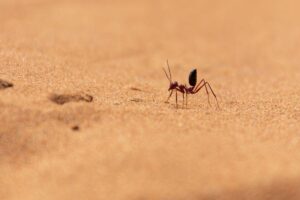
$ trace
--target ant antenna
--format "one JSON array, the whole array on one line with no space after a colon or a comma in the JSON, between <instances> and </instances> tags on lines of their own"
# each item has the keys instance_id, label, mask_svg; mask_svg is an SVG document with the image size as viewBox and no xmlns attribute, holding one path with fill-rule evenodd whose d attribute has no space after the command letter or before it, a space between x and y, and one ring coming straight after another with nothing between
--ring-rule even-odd
<instances>
[{"instance_id":1,"label":"ant antenna","mask_svg":"<svg viewBox=\"0 0 300 200\"><path fill-rule=\"evenodd\" d=\"M172 77L171 70L170 69L168 60L167 59L167 64L170 76L170 81L172 81Z\"/></svg>"},{"instance_id":2,"label":"ant antenna","mask_svg":"<svg viewBox=\"0 0 300 200\"><path fill-rule=\"evenodd\" d=\"M171 81L168 75L167 74L166 70L163 68L162 68L168 80L171 82Z\"/></svg>"}]
</instances>

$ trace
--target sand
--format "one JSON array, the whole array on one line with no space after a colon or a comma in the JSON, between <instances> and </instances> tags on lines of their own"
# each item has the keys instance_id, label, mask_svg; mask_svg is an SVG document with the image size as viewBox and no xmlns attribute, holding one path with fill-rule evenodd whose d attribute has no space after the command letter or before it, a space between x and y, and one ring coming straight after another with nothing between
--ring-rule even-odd
<instances>
[{"instance_id":1,"label":"sand","mask_svg":"<svg viewBox=\"0 0 300 200\"><path fill-rule=\"evenodd\" d=\"M27 0L22 1L0 0L0 113L0 199L44 200L105 199L127 200L240 199L300 199L300 61L300 49L299 2L290 0L284 1L237 1L205 0L201 1L115 0L84 1L50 0ZM182 108L182 96L179 94L179 108L175 108L175 95L168 104L164 102L168 95L168 82L162 70L168 58L174 80L187 85L189 72L194 68L198 68L198 81L205 77L218 96L221 109L217 109L214 100L210 108L204 90L195 95L189 97L188 108Z\"/></svg>"}]
</instances>

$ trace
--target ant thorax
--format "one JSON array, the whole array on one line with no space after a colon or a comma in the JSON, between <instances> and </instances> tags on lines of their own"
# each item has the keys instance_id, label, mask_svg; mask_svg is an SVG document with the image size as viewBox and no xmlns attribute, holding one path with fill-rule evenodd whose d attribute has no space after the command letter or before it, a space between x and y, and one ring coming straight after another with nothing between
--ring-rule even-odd
<instances>
[{"instance_id":1,"label":"ant thorax","mask_svg":"<svg viewBox=\"0 0 300 200\"><path fill-rule=\"evenodd\" d=\"M186 89L186 86L181 84L179 85L178 86L179 90L181 93L185 93Z\"/></svg>"},{"instance_id":2,"label":"ant thorax","mask_svg":"<svg viewBox=\"0 0 300 200\"><path fill-rule=\"evenodd\" d=\"M172 90L177 88L178 86L178 82L176 81L171 83L170 84L169 90Z\"/></svg>"}]
</instances>

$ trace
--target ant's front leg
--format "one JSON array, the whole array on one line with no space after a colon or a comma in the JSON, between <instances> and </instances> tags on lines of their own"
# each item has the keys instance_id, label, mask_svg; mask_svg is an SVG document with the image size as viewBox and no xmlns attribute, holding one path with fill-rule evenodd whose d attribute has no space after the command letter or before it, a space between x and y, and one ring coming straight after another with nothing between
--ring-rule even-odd
<instances>
[{"instance_id":1,"label":"ant's front leg","mask_svg":"<svg viewBox=\"0 0 300 200\"><path fill-rule=\"evenodd\" d=\"M170 94L166 101L165 102L165 103L169 103L168 102L173 93L173 90L171 90Z\"/></svg>"},{"instance_id":2,"label":"ant's front leg","mask_svg":"<svg viewBox=\"0 0 300 200\"><path fill-rule=\"evenodd\" d=\"M176 88L176 92L178 92L182 93L183 100L182 103L182 108L184 108L185 99L185 95L186 91L185 86L184 87L181 85L177 87Z\"/></svg>"}]
</instances>

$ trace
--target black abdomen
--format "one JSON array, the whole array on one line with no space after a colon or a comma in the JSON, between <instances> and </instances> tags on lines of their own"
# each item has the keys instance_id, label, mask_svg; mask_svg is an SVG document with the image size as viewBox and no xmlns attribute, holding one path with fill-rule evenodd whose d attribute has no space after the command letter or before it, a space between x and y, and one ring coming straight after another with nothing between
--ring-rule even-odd
<instances>
[{"instance_id":1,"label":"black abdomen","mask_svg":"<svg viewBox=\"0 0 300 200\"><path fill-rule=\"evenodd\" d=\"M189 83L191 86L195 86L197 82L197 69L194 69L190 72L189 77Z\"/></svg>"}]
</instances>

